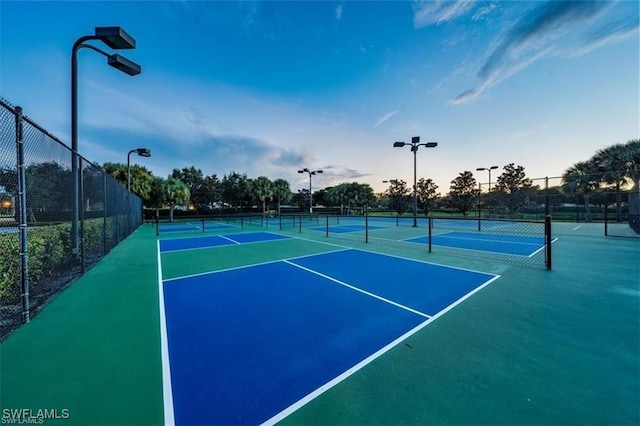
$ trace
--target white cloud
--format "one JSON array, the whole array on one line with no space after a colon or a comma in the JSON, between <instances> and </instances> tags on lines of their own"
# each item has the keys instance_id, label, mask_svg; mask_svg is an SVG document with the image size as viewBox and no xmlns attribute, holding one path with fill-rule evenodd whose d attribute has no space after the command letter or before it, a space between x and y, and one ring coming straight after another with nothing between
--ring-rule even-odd
<instances>
[{"instance_id":1,"label":"white cloud","mask_svg":"<svg viewBox=\"0 0 640 426\"><path fill-rule=\"evenodd\" d=\"M431 1L415 1L413 4L414 18L413 20L415 28L420 28L431 25L437 25L447 21L453 20L471 11L477 4L474 0L435 0Z\"/></svg>"},{"instance_id":2,"label":"white cloud","mask_svg":"<svg viewBox=\"0 0 640 426\"><path fill-rule=\"evenodd\" d=\"M526 12L486 50L484 55L479 60L477 75L481 80L476 86L459 94L449 102L454 105L467 103L475 100L490 88L508 79L523 69L544 58L555 56L571 57L581 55L610 42L624 38L632 34L637 34L638 17L628 16L612 22L611 3L603 2L559 2L551 1L542 4Z\"/></svg>"},{"instance_id":3,"label":"white cloud","mask_svg":"<svg viewBox=\"0 0 640 426\"><path fill-rule=\"evenodd\" d=\"M392 111L379 118L374 126L374 128L377 128L388 120L399 112L396 110L394 110L396 111Z\"/></svg>"}]
</instances>

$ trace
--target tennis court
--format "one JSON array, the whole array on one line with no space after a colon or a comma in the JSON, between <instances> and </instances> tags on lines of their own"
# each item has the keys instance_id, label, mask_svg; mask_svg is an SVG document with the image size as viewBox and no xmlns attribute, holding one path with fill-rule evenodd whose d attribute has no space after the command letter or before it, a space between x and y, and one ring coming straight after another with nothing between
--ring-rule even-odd
<instances>
[{"instance_id":1,"label":"tennis court","mask_svg":"<svg viewBox=\"0 0 640 426\"><path fill-rule=\"evenodd\" d=\"M497 279L497 275L443 266L355 249L328 248L327 252L220 270L211 261L211 272L161 279L164 302L168 363L165 367L165 392L173 396L165 401L165 415L179 424L253 424L272 423L279 420L407 338L478 290ZM261 249L269 251L268 242L287 238L292 245L298 244L296 239L265 232L256 232L222 237L218 239L201 237L159 241L159 253L176 252L179 246L186 250L210 244L211 249L223 250L226 245L263 243Z\"/></svg>"},{"instance_id":2,"label":"tennis court","mask_svg":"<svg viewBox=\"0 0 640 426\"><path fill-rule=\"evenodd\" d=\"M69 410L65 424L81 425L212 424L453 424L529 425L558 424L636 425L640 422L637 400L640 395L638 273L639 241L604 238L589 225L555 224L554 269L531 268L503 262L503 257L451 255L450 250L427 251L425 245L403 241L425 233L425 228L372 222L377 228L366 244L363 231L326 234L308 229L323 225L311 220L284 229L245 220L243 229L236 222L218 230L168 232L157 237L155 225L143 225L34 318L2 343L2 409L19 410L24 408ZM494 228L436 229L437 233L454 232L508 235L512 224ZM358 224L342 219L330 226Z\"/></svg>"}]
</instances>

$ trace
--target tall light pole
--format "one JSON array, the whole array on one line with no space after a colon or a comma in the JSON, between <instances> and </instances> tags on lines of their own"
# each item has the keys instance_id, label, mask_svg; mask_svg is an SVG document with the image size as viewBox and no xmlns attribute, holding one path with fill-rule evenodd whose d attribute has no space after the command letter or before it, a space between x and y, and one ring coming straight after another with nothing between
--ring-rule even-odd
<instances>
[{"instance_id":1,"label":"tall light pole","mask_svg":"<svg viewBox=\"0 0 640 426\"><path fill-rule=\"evenodd\" d=\"M418 148L421 146L428 148L434 148L439 144L436 142L432 142L420 143L420 136L416 136L412 138L411 143L401 142L394 142L393 147L404 147L405 145L409 145L414 155L414 173L413 196L413 205L414 227L417 227L417 183L416 160Z\"/></svg>"},{"instance_id":2,"label":"tall light pole","mask_svg":"<svg viewBox=\"0 0 640 426\"><path fill-rule=\"evenodd\" d=\"M120 27L96 27L93 35L88 35L78 38L72 47L71 62L71 138L72 160L72 227L71 231L72 247L72 255L79 256L79 237L78 233L79 211L78 205L79 201L78 145L78 127L77 118L78 92L77 83L78 77L77 52L82 48L88 48L107 57L107 64L133 77L141 72L141 67L134 62L118 54L110 54L85 42L92 40L99 40L112 49L134 49L136 45L135 40Z\"/></svg>"},{"instance_id":3,"label":"tall light pole","mask_svg":"<svg viewBox=\"0 0 640 426\"><path fill-rule=\"evenodd\" d=\"M484 167L476 168L476 171L488 171L489 182L488 187L488 192L490 192L491 188L491 170L498 169L499 166L491 166L486 168ZM481 215L481 200L479 197L478 208L478 216L480 219ZM478 196L481 197L481 187L479 182L479 191ZM489 217L491 217L490 215L489 213Z\"/></svg>"},{"instance_id":4,"label":"tall light pole","mask_svg":"<svg viewBox=\"0 0 640 426\"><path fill-rule=\"evenodd\" d=\"M499 166L491 166L487 168L484 167L476 168L476 171L488 171L489 181L489 185L488 190L490 193L491 187L491 170L494 170L499 168Z\"/></svg>"},{"instance_id":5,"label":"tall light pole","mask_svg":"<svg viewBox=\"0 0 640 426\"><path fill-rule=\"evenodd\" d=\"M130 177L130 155L135 152L138 155L142 157L147 157L147 158L151 156L151 152L149 149L145 148L138 148L129 151L127 157L127 188L130 192L131 188Z\"/></svg>"},{"instance_id":6,"label":"tall light pole","mask_svg":"<svg viewBox=\"0 0 640 426\"><path fill-rule=\"evenodd\" d=\"M310 205L309 212L312 213L312 175L320 174L323 173L323 170L315 170L313 171L307 168L305 168L301 170L298 170L298 173L308 173L309 177L309 201Z\"/></svg>"}]
</instances>

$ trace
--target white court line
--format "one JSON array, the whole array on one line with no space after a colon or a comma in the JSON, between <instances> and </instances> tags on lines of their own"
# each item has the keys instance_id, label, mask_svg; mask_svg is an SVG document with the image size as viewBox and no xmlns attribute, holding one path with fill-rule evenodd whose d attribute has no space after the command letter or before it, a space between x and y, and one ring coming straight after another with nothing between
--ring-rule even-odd
<instances>
[{"instance_id":1,"label":"white court line","mask_svg":"<svg viewBox=\"0 0 640 426\"><path fill-rule=\"evenodd\" d=\"M206 246L190 248L186 248L167 250L163 250L162 253L170 253L177 252L199 250L210 249L225 248L230 246L226 244L224 245L218 245ZM248 245L255 244L268 243L280 241L293 240L295 237L284 236L285 238L276 239L268 240L259 240L241 243L230 239L226 238L236 245ZM213 235L208 235L210 236L187 238L165 239L160 241L188 240L203 238L211 238ZM215 235L212 237L218 237L225 238L221 235ZM272 234L281 236L280 234Z\"/></svg>"},{"instance_id":2,"label":"white court line","mask_svg":"<svg viewBox=\"0 0 640 426\"><path fill-rule=\"evenodd\" d=\"M546 244L545 242L545 245L544 245L537 250L535 251L530 255L527 257L531 257L530 258L534 256L545 248ZM551 243L553 243L559 239L557 238L553 238L555 239L552 239Z\"/></svg>"},{"instance_id":3,"label":"white court line","mask_svg":"<svg viewBox=\"0 0 640 426\"><path fill-rule=\"evenodd\" d=\"M218 235L218 237L225 239L232 242L232 243L237 244L241 244L241 243L237 241L223 235Z\"/></svg>"},{"instance_id":4,"label":"white court line","mask_svg":"<svg viewBox=\"0 0 640 426\"><path fill-rule=\"evenodd\" d=\"M294 260L314 256L331 253L334 253L342 251L350 250L350 248L340 248L342 249L335 250L319 253L315 253L284 259L277 259L269 261L254 263L248 265L244 265L222 269L218 270L199 273L176 277L172 278L164 279L164 282L167 282L195 277L216 274L229 271L248 268L270 264L284 261L289 260Z\"/></svg>"},{"instance_id":5,"label":"white court line","mask_svg":"<svg viewBox=\"0 0 640 426\"><path fill-rule=\"evenodd\" d=\"M283 260L283 262L306 271L324 278L341 285L364 294L395 306L413 313L424 317L428 319L432 317L431 316L385 298L375 294L351 285L337 279L295 263L288 260Z\"/></svg>"},{"instance_id":6,"label":"white court line","mask_svg":"<svg viewBox=\"0 0 640 426\"><path fill-rule=\"evenodd\" d=\"M163 393L164 417L164 424L171 426L175 425L174 409L173 402L170 367L166 321L163 286L160 247L160 242L158 239L157 246L158 280L159 302L160 330L161 352L162 373Z\"/></svg>"},{"instance_id":7,"label":"white court line","mask_svg":"<svg viewBox=\"0 0 640 426\"><path fill-rule=\"evenodd\" d=\"M574 228L573 229L574 231L582 227L582 225L579 225Z\"/></svg>"},{"instance_id":8,"label":"white court line","mask_svg":"<svg viewBox=\"0 0 640 426\"><path fill-rule=\"evenodd\" d=\"M363 360L328 382L313 391L282 411L262 423L262 425L266 425L270 426L276 424L314 399L338 384L390 350L416 333L443 315L468 298L501 277L497 275L486 282L469 293L454 302L441 311L388 344L368 357Z\"/></svg>"}]
</instances>

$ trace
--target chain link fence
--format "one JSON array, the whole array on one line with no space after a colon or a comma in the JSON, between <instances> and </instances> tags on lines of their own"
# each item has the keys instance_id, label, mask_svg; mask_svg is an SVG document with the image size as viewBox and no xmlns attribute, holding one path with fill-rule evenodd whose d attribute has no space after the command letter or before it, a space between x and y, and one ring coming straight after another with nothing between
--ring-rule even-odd
<instances>
[{"instance_id":1,"label":"chain link fence","mask_svg":"<svg viewBox=\"0 0 640 426\"><path fill-rule=\"evenodd\" d=\"M478 217L500 219L533 220L542 220L548 215L552 216L554 221L562 221L580 223L603 223L604 235L636 238L640 238L640 193L634 187L631 181L620 180L618 185L606 182L606 174L587 174L579 177L578 181L567 181L559 176L530 179L533 186L508 193L496 191L496 182L479 184L480 194L476 213Z\"/></svg>"},{"instance_id":2,"label":"chain link fence","mask_svg":"<svg viewBox=\"0 0 640 426\"><path fill-rule=\"evenodd\" d=\"M63 143L27 117L22 115L22 110L0 98L0 253L0 341L15 329L38 313L46 303L71 284L142 223L142 200L127 190L97 166L80 156L75 156L78 162L78 223L74 223L72 211L74 192L73 188L72 151ZM73 247L73 232L77 232L78 248Z\"/></svg>"}]
</instances>

